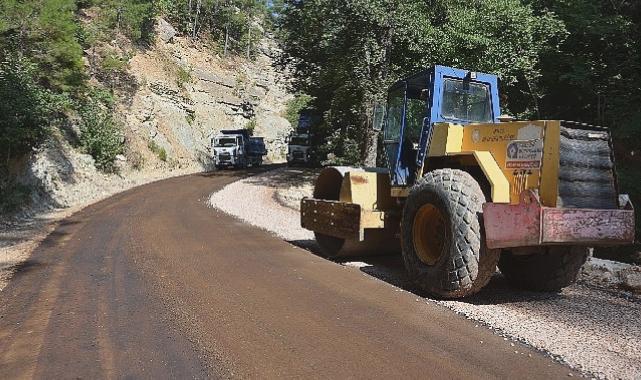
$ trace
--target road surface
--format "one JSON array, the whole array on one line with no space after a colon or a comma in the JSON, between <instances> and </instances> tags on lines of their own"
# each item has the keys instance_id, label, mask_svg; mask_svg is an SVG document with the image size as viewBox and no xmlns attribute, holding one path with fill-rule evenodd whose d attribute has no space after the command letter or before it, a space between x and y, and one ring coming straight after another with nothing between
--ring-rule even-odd
<instances>
[{"instance_id":1,"label":"road surface","mask_svg":"<svg viewBox=\"0 0 641 380\"><path fill-rule=\"evenodd\" d=\"M5 378L319 378L564 378L578 374L539 353L494 335L487 329L442 308L354 269L334 264L206 206L208 195L240 177L234 172L175 178L139 187L95 204L63 221L26 262L0 296L0 377Z\"/></svg>"}]
</instances>

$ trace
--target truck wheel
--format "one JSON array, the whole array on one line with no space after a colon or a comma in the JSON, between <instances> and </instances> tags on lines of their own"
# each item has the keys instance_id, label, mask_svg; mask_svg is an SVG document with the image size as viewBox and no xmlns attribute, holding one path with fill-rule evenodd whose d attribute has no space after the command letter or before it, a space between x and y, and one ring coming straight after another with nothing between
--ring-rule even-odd
<instances>
[{"instance_id":1,"label":"truck wheel","mask_svg":"<svg viewBox=\"0 0 641 380\"><path fill-rule=\"evenodd\" d=\"M558 292L563 288L574 283L582 266L587 259L589 252L588 247L568 246L556 246L552 247L540 247L535 254L520 255L505 250L502 254L498 264L500 270L508 281L514 286L522 289L535 291Z\"/></svg>"},{"instance_id":2,"label":"truck wheel","mask_svg":"<svg viewBox=\"0 0 641 380\"><path fill-rule=\"evenodd\" d=\"M434 295L446 298L455 298L467 296L477 292L488 283L495 271L501 250L491 250L486 248L481 227L481 213L485 197L477 181L468 173L460 170L440 169L428 173L413 186L404 206L401 229L402 250L405 266L413 282L423 290Z\"/></svg>"}]
</instances>

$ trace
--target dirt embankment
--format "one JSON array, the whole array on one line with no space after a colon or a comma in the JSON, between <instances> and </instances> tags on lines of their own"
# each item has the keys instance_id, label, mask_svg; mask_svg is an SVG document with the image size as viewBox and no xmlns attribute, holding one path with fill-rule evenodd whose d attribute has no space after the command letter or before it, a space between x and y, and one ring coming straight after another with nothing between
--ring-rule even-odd
<instances>
[{"instance_id":1,"label":"dirt embankment","mask_svg":"<svg viewBox=\"0 0 641 380\"><path fill-rule=\"evenodd\" d=\"M592 258L585 266L578 283L565 289L559 294L525 292L510 288L498 272L484 291L472 297L457 301L435 300L415 292L417 302L436 303L474 320L498 334L521 341L547 353L552 357L597 378L638 378L641 374L641 296L625 290L621 272L638 271L636 267ZM233 183L210 197L211 205L254 225L274 233L283 239L314 252L319 252L311 232L301 228L298 206L302 196L311 196L314 171L287 168L262 174ZM416 292L408 280L400 256L380 256L359 258L336 262L384 281L402 291Z\"/></svg>"}]
</instances>

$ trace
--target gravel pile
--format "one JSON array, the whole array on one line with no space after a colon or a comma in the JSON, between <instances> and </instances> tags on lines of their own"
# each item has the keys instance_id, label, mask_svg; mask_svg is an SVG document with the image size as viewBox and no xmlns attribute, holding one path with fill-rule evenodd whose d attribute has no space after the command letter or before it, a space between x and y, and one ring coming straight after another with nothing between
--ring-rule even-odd
<instances>
[{"instance_id":1,"label":"gravel pile","mask_svg":"<svg viewBox=\"0 0 641 380\"><path fill-rule=\"evenodd\" d=\"M314 239L313 233L300 227L300 217L298 212L295 208L304 194L297 186L298 182L310 183L311 177L306 171L294 169L278 169L238 181L226 186L223 190L213 194L209 201L210 205L253 225L273 233L286 241L308 241ZM292 187L298 196L297 201L294 192L285 196L276 194L278 190Z\"/></svg>"},{"instance_id":2,"label":"gravel pile","mask_svg":"<svg viewBox=\"0 0 641 380\"><path fill-rule=\"evenodd\" d=\"M575 368L597 378L641 379L641 297L618 288L621 271L634 272L638 269L595 259L586 266L578 284L568 287L559 294L523 292L510 288L499 273L481 293L461 301L439 301L418 295L417 301L437 303L484 325L501 335L526 343ZM312 172L298 170L280 169L235 182L211 196L210 204L249 223L274 233L287 241L306 242L313 249L313 234L301 228L296 207L300 198L311 193ZM406 279L401 257L366 257L342 264L408 291L414 290Z\"/></svg>"}]
</instances>

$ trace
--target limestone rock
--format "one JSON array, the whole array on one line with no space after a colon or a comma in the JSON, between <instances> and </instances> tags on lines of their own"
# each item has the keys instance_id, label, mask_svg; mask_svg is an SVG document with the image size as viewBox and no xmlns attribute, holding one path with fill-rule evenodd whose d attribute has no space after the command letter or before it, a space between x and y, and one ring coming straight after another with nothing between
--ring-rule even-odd
<instances>
[{"instance_id":1,"label":"limestone rock","mask_svg":"<svg viewBox=\"0 0 641 380\"><path fill-rule=\"evenodd\" d=\"M623 287L632 291L636 293L641 293L641 267L632 267L622 270L619 274L621 279L621 283Z\"/></svg>"},{"instance_id":2,"label":"limestone rock","mask_svg":"<svg viewBox=\"0 0 641 380\"><path fill-rule=\"evenodd\" d=\"M163 18L159 18L156 26L158 35L160 39L166 43L171 43L173 39L178 33L175 28L165 20Z\"/></svg>"}]
</instances>

